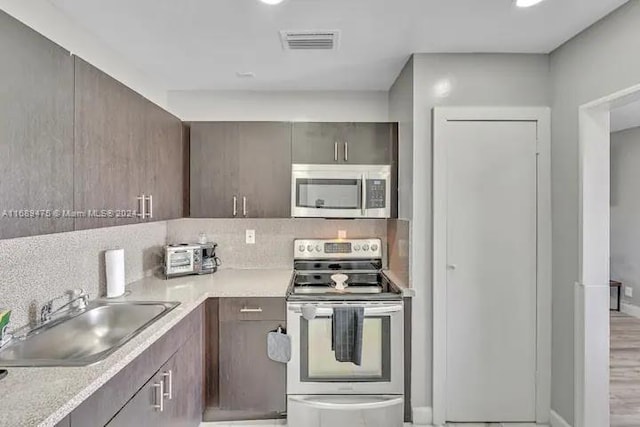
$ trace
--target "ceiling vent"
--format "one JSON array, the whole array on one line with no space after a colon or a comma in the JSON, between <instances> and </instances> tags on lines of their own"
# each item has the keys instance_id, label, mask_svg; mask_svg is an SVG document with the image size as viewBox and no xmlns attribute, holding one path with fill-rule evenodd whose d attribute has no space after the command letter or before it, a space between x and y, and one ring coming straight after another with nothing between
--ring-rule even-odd
<instances>
[{"instance_id":1,"label":"ceiling vent","mask_svg":"<svg viewBox=\"0 0 640 427\"><path fill-rule=\"evenodd\" d=\"M283 48L286 50L334 50L338 48L339 38L339 31L335 30L326 31L324 30L308 31L280 31Z\"/></svg>"}]
</instances>

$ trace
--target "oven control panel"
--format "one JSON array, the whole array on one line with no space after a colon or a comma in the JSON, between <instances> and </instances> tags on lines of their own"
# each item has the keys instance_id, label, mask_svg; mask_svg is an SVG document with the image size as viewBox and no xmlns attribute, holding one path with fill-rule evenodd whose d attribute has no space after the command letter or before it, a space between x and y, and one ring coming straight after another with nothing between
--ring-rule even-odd
<instances>
[{"instance_id":1,"label":"oven control panel","mask_svg":"<svg viewBox=\"0 0 640 427\"><path fill-rule=\"evenodd\" d=\"M296 239L294 242L294 259L359 259L382 258L382 243L381 239Z\"/></svg>"}]
</instances>

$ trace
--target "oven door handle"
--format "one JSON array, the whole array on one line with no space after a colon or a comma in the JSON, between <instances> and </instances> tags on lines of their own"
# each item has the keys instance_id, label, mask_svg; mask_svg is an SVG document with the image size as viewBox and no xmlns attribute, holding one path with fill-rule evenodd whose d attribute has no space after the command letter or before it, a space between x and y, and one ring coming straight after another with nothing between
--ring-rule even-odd
<instances>
[{"instance_id":1,"label":"oven door handle","mask_svg":"<svg viewBox=\"0 0 640 427\"><path fill-rule=\"evenodd\" d=\"M297 402L303 405L320 409L343 410L351 411L369 409L376 409L394 406L403 404L403 397L391 398L392 399L384 398L376 401L359 403L346 402L342 403L338 402L331 402L317 401L312 398L307 398L295 396L290 396L289 399L295 402Z\"/></svg>"},{"instance_id":2,"label":"oven door handle","mask_svg":"<svg viewBox=\"0 0 640 427\"><path fill-rule=\"evenodd\" d=\"M403 310L403 305L391 305L393 306L373 307L365 307L364 314L365 316L372 315L378 315L389 314L399 312ZM316 316L332 316L333 312L333 307L317 307ZM295 313L302 313L302 306L292 306L288 309Z\"/></svg>"}]
</instances>

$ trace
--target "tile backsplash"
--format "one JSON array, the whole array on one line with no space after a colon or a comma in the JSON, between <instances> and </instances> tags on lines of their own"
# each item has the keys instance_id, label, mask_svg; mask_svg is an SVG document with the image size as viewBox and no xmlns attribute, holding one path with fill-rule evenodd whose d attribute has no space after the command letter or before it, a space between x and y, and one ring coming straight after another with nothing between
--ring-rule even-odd
<instances>
[{"instance_id":1,"label":"tile backsplash","mask_svg":"<svg viewBox=\"0 0 640 427\"><path fill-rule=\"evenodd\" d=\"M67 289L84 288L89 294L91 299L105 295L106 289L104 250L122 247L125 251L125 279L128 284L153 273L161 264L162 248L166 240L167 222L157 222L37 236L4 240L0 240L0 307L12 309L12 327L19 327L34 319L37 311L43 303L56 296L63 294Z\"/></svg>"},{"instance_id":2,"label":"tile backsplash","mask_svg":"<svg viewBox=\"0 0 640 427\"><path fill-rule=\"evenodd\" d=\"M222 268L292 268L293 240L297 238L337 238L339 229L346 231L348 238L362 238L377 237L382 238L385 260L389 254L392 265L402 265L402 257L397 257L398 242L390 244L391 252L386 254L388 221L384 219L342 220L308 219L180 219L171 221L139 224L12 239L0 240L0 308L12 309L12 327L18 327L34 320L43 303L69 289L84 288L92 299L104 296L106 291L104 250L122 247L125 251L125 277L128 284L160 271L162 263L162 246L167 243L196 242L201 232L219 244L218 254L222 261ZM389 222L394 240L403 235L404 224ZM245 243L246 229L255 230L256 243L252 246Z\"/></svg>"},{"instance_id":3,"label":"tile backsplash","mask_svg":"<svg viewBox=\"0 0 640 427\"><path fill-rule=\"evenodd\" d=\"M182 219L167 222L167 241L173 243L197 241L200 233L205 233L210 241L218 243L218 255L222 261L222 268L291 268L293 257L293 239L298 238L338 238L338 230L346 230L348 238L361 238L378 237L383 240L383 248L386 248L387 220L366 219L358 220L295 219ZM247 229L256 231L256 245L245 244L245 233Z\"/></svg>"}]
</instances>

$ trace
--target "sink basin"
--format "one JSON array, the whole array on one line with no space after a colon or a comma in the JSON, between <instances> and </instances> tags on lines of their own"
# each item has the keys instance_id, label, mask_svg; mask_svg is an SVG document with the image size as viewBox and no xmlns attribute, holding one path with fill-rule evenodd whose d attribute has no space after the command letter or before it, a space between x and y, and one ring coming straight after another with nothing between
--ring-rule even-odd
<instances>
[{"instance_id":1,"label":"sink basin","mask_svg":"<svg viewBox=\"0 0 640 427\"><path fill-rule=\"evenodd\" d=\"M179 304L175 302L119 302L95 301L89 303L86 309L55 320L33 331L22 338L15 338L6 346L0 350L0 366L6 367L73 366L85 366L101 361L126 343L151 324L165 315Z\"/></svg>"}]
</instances>

